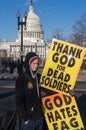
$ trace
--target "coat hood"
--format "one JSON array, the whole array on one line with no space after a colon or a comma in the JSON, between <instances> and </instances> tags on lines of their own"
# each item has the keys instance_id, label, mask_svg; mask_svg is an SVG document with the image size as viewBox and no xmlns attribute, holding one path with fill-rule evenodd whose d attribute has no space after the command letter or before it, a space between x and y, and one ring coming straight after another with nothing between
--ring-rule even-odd
<instances>
[{"instance_id":1,"label":"coat hood","mask_svg":"<svg viewBox=\"0 0 86 130\"><path fill-rule=\"evenodd\" d=\"M30 64L33 59L40 59L38 55L34 52L31 52L27 53L27 54L25 58L25 63L24 64L25 70L25 74L27 74L28 76L28 73L31 77L32 75L32 71L30 67Z\"/></svg>"}]
</instances>

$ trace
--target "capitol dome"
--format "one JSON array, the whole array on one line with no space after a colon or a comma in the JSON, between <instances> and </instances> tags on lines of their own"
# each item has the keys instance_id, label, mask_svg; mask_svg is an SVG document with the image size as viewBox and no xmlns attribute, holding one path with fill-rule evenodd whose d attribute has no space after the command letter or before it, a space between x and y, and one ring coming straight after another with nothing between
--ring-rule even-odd
<instances>
[{"instance_id":1,"label":"capitol dome","mask_svg":"<svg viewBox=\"0 0 86 130\"><path fill-rule=\"evenodd\" d=\"M42 31L42 25L41 25L39 17L34 13L34 11L33 6L30 6L30 11L28 12L27 21L27 30L32 31L32 30L35 31L35 30L38 31Z\"/></svg>"},{"instance_id":2,"label":"capitol dome","mask_svg":"<svg viewBox=\"0 0 86 130\"><path fill-rule=\"evenodd\" d=\"M43 41L44 37L44 32L43 32L41 23L39 17L34 13L34 9L32 3L30 3L29 12L27 14L26 26L26 30L23 31L23 37L24 41L31 41L32 42ZM19 31L18 39L20 39L20 37L21 31Z\"/></svg>"}]
</instances>

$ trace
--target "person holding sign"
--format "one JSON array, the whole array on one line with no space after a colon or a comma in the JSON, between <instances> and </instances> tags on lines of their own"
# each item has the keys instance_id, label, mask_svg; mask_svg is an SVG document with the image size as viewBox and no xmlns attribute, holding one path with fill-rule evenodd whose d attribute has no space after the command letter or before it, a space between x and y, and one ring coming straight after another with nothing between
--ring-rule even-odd
<instances>
[{"instance_id":1,"label":"person holding sign","mask_svg":"<svg viewBox=\"0 0 86 130\"><path fill-rule=\"evenodd\" d=\"M36 53L32 52L30 52L26 55L25 60L25 70L24 74L19 76L16 81L16 102L17 108L19 112L20 117L22 120L22 130L43 130L43 124L44 118L41 105L40 90L39 86L40 74L38 74L39 61L40 61L39 57Z\"/></svg>"}]
</instances>

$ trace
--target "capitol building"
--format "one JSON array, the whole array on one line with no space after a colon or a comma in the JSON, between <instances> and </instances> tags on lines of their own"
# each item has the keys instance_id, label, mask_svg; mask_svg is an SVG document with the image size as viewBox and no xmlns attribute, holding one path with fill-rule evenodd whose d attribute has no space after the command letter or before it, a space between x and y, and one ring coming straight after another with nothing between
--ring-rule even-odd
<instances>
[{"instance_id":1,"label":"capitol building","mask_svg":"<svg viewBox=\"0 0 86 130\"><path fill-rule=\"evenodd\" d=\"M35 52L39 55L42 60L42 64L40 65L44 65L46 57L48 53L50 47L50 43L46 43L44 40L44 33L41 22L40 23L40 19L36 13L34 11L33 2L32 0L30 1L29 10L27 14L26 25L25 27L24 25L22 30L21 27L18 29L18 35L16 40L14 41L16 42L10 42L5 39L2 41L0 41L0 66L3 60L4 61L18 61L19 58L21 61L21 57L23 57L23 62L25 57L28 52ZM85 67L86 69L86 57L84 60ZM23 20L21 21L24 21L24 17ZM22 50L21 48L22 46Z\"/></svg>"},{"instance_id":2,"label":"capitol building","mask_svg":"<svg viewBox=\"0 0 86 130\"><path fill-rule=\"evenodd\" d=\"M40 23L40 18L35 14L32 0L31 1L29 6L29 10L27 14L26 25L26 29L23 25L23 50L21 53L21 39L22 41L21 32L22 31L20 27L18 31L18 36L16 40L14 41L16 42L10 42L4 39L3 41L0 41L0 64L3 59L8 60L8 59L11 60L11 59L15 61L19 59L20 59L21 55L23 55L23 59L27 53L32 51L37 53L40 57L42 60L42 62L44 62L48 51L49 49L49 44L46 44L44 40L44 33L41 22Z\"/></svg>"}]
</instances>

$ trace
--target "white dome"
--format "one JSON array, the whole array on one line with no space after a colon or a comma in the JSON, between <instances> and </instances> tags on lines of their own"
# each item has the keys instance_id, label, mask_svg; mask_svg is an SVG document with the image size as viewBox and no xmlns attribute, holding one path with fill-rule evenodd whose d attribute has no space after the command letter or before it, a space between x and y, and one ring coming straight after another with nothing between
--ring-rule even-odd
<instances>
[{"instance_id":1,"label":"white dome","mask_svg":"<svg viewBox=\"0 0 86 130\"><path fill-rule=\"evenodd\" d=\"M30 11L28 12L27 21L27 30L30 31L38 31L38 32L42 31L42 25L41 25L39 17L38 17L34 12L33 6L30 6Z\"/></svg>"},{"instance_id":2,"label":"white dome","mask_svg":"<svg viewBox=\"0 0 86 130\"><path fill-rule=\"evenodd\" d=\"M34 13L34 9L32 5L33 4L30 4L29 13L28 11L26 22L26 31L24 28L23 33L23 40L26 41L32 41L33 42L40 41L44 39L44 32L43 32L41 23L39 17ZM18 37L18 41L21 40L21 30L19 30Z\"/></svg>"}]
</instances>

